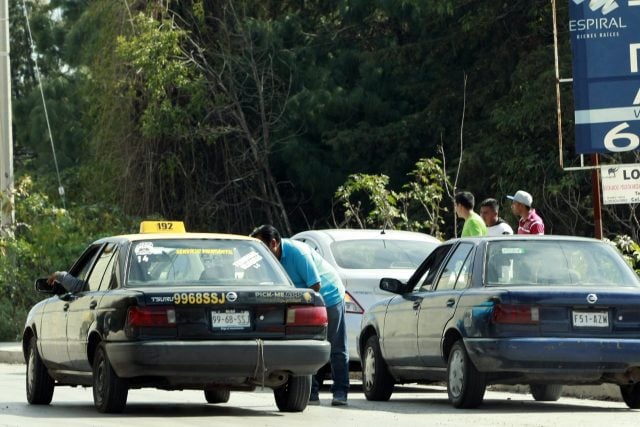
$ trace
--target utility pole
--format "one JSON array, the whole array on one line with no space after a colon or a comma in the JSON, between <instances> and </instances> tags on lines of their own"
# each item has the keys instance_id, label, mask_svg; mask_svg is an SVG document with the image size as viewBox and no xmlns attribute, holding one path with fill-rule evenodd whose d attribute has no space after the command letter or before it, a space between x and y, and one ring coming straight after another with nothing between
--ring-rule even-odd
<instances>
[{"instance_id":1,"label":"utility pole","mask_svg":"<svg viewBox=\"0 0 640 427\"><path fill-rule=\"evenodd\" d=\"M14 185L13 161L12 121L11 98L10 51L9 28L9 17L8 0L0 0L0 194L0 214L1 218L0 227L0 233L10 233L15 220L14 199L13 193Z\"/></svg>"}]
</instances>

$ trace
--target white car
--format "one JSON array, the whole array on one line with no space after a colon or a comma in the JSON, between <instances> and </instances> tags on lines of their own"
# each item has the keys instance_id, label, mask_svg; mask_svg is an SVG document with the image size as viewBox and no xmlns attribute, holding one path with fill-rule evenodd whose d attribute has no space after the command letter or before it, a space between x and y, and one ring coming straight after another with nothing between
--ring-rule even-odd
<instances>
[{"instance_id":1,"label":"white car","mask_svg":"<svg viewBox=\"0 0 640 427\"><path fill-rule=\"evenodd\" d=\"M317 251L336 268L347 290L346 320L350 363L352 369L360 369L360 360L357 350L357 345L363 313L375 302L394 295L379 288L380 278L391 277L407 280L426 257L441 242L436 238L423 233L396 230L354 229L326 229L305 231L294 235L292 239L304 242Z\"/></svg>"}]
</instances>

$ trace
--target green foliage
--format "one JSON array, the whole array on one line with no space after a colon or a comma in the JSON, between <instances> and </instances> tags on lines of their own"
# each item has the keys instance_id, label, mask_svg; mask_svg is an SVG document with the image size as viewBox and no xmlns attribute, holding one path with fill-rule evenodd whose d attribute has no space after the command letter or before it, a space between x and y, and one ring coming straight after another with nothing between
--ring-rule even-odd
<instances>
[{"instance_id":1,"label":"green foliage","mask_svg":"<svg viewBox=\"0 0 640 427\"><path fill-rule=\"evenodd\" d=\"M442 203L445 190L445 184L449 181L441 166L440 160L431 158L429 159L421 159L417 162L413 171L407 174L413 179L401 187L405 190L399 193L398 197L402 202L404 212L403 216L408 230L424 230L428 233L440 238L444 237L441 228L444 223L443 213L449 211Z\"/></svg>"},{"instance_id":2,"label":"green foliage","mask_svg":"<svg viewBox=\"0 0 640 427\"><path fill-rule=\"evenodd\" d=\"M160 22L140 12L134 19L132 24L135 28L135 34L129 37L117 36L117 53L135 76L122 77L120 84L128 97L135 97L136 93L143 92L147 99L147 104L141 118L142 135L148 138L170 136L181 139L192 133L188 128L191 124L189 110L178 101L183 98L183 105L189 101L197 91L202 77L195 67L193 62L188 61L183 52L181 43L186 36L186 32L178 27L169 19L164 19Z\"/></svg>"},{"instance_id":3,"label":"green foliage","mask_svg":"<svg viewBox=\"0 0 640 427\"><path fill-rule=\"evenodd\" d=\"M43 277L54 271L68 269L89 243L103 236L135 231L137 223L112 207L103 205L93 205L75 206L66 210L58 207L45 195L35 190L35 184L29 176L24 176L17 182L15 191L16 225L9 235L3 235L0 240L0 340L15 340L19 338L29 308L42 297L33 290L34 279Z\"/></svg>"},{"instance_id":4,"label":"green foliage","mask_svg":"<svg viewBox=\"0 0 640 427\"><path fill-rule=\"evenodd\" d=\"M372 227L377 228L400 228L416 231L426 231L434 236L443 237L440 228L443 223L442 212L447 210L441 206L444 192L444 183L447 179L438 159L420 159L416 164L414 170L407 175L412 179L401 187L403 191L396 192L388 189L389 177L385 175L353 174L349 176L346 182L336 190L335 196L344 210L344 225L356 224L360 228ZM363 196L368 198L363 203Z\"/></svg>"},{"instance_id":5,"label":"green foliage","mask_svg":"<svg viewBox=\"0 0 640 427\"><path fill-rule=\"evenodd\" d=\"M637 274L640 274L640 245L636 242L626 235L617 235L611 242L622 254L625 259L630 266L635 270Z\"/></svg>"},{"instance_id":6,"label":"green foliage","mask_svg":"<svg viewBox=\"0 0 640 427\"><path fill-rule=\"evenodd\" d=\"M387 228L393 228L393 224L400 216L400 212L397 207L397 199L394 192L390 191L386 188L389 182L389 177L384 175L351 174L344 185L339 187L336 192L336 197L341 201L345 210L344 214L347 225L352 221L356 222L360 228L365 228L368 224L374 227ZM354 197L359 193L363 193L367 194L370 204L369 206L364 206L358 197Z\"/></svg>"}]
</instances>

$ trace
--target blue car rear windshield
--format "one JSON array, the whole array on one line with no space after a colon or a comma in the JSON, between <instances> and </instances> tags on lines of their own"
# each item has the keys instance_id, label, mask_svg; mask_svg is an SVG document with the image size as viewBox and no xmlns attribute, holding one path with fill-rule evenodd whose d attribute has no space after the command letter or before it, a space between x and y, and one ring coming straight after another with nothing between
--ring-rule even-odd
<instances>
[{"instance_id":1,"label":"blue car rear windshield","mask_svg":"<svg viewBox=\"0 0 640 427\"><path fill-rule=\"evenodd\" d=\"M129 256L127 282L127 286L169 286L186 285L213 286L230 284L243 285L273 285L292 284L281 267L262 243L248 240L194 239L160 239L133 242Z\"/></svg>"},{"instance_id":2,"label":"blue car rear windshield","mask_svg":"<svg viewBox=\"0 0 640 427\"><path fill-rule=\"evenodd\" d=\"M616 249L605 243L585 241L514 240L511 241L490 242L487 250L486 261L485 282L487 286L522 285L561 285L584 286L630 286L639 287L640 283L637 276L620 255Z\"/></svg>"}]
</instances>

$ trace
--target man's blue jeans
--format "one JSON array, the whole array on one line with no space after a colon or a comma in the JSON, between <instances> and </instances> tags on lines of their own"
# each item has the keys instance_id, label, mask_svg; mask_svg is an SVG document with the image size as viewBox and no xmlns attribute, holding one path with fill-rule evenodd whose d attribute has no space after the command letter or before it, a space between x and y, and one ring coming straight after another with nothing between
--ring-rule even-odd
<instances>
[{"instance_id":1,"label":"man's blue jeans","mask_svg":"<svg viewBox=\"0 0 640 427\"><path fill-rule=\"evenodd\" d=\"M349 364L347 346L345 307L344 300L342 302L327 308L328 322L328 333L327 339L331 345L330 360L333 384L331 390L335 397L347 397L349 386ZM316 399L319 392L319 388L318 375L312 377L312 383L311 398Z\"/></svg>"}]
</instances>

